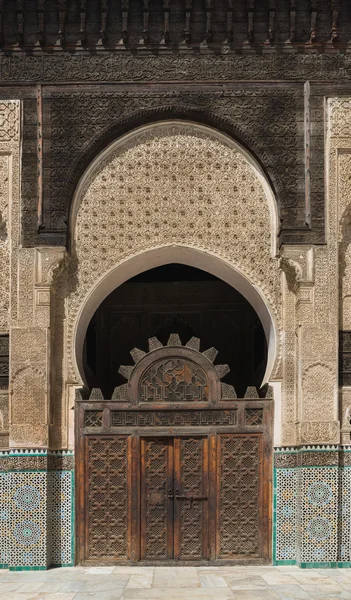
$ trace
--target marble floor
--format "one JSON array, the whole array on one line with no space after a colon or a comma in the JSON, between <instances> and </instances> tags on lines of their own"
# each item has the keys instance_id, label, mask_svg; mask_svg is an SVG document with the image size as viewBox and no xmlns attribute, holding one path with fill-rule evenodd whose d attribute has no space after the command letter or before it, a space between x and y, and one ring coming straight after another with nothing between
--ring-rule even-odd
<instances>
[{"instance_id":1,"label":"marble floor","mask_svg":"<svg viewBox=\"0 0 351 600\"><path fill-rule=\"evenodd\" d=\"M330 569L302 570L296 567L258 567L136 567L89 567L59 568L46 571L18 572L0 571L0 600L171 600L225 600L229 599L250 600L282 599L286 600L301 599L327 600L335 598L351 599L351 569Z\"/></svg>"}]
</instances>

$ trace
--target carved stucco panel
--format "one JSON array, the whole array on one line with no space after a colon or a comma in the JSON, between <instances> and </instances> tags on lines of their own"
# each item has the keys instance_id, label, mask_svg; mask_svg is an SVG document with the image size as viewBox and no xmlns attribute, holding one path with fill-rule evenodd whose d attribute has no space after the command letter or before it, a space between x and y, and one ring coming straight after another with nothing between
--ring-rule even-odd
<instances>
[{"instance_id":1,"label":"carved stucco panel","mask_svg":"<svg viewBox=\"0 0 351 600\"><path fill-rule=\"evenodd\" d=\"M335 98L329 98L328 101L329 114L330 116L328 125L329 125L328 131L330 138L337 138L338 140L341 138L351 138L351 98L341 97L337 97Z\"/></svg>"},{"instance_id":2,"label":"carved stucco panel","mask_svg":"<svg viewBox=\"0 0 351 600\"><path fill-rule=\"evenodd\" d=\"M302 391L303 397L302 420L306 422L325 421L327 422L335 420L335 410L337 394L337 390L335 387L335 381L337 377L337 371L335 361L330 361L330 364L318 363L310 365L304 369L302 377Z\"/></svg>"},{"instance_id":3,"label":"carved stucco panel","mask_svg":"<svg viewBox=\"0 0 351 600\"><path fill-rule=\"evenodd\" d=\"M0 331L5 332L9 331L10 283L10 257L11 237L10 224L14 216L16 216L16 206L18 206L18 177L19 141L20 107L19 101L13 100L8 101L0 101Z\"/></svg>"},{"instance_id":4,"label":"carved stucco panel","mask_svg":"<svg viewBox=\"0 0 351 600\"><path fill-rule=\"evenodd\" d=\"M19 201L20 145L20 102L16 100L1 100L0 105L0 333L8 333L10 328L10 307L17 302L17 289L15 283L17 279L17 259L13 260L12 251L19 246ZM9 413L9 399L8 392L4 390L1 394L0 401L0 448L8 447ZM12 296L10 299L10 290L12 290ZM10 287L10 278L13 283Z\"/></svg>"},{"instance_id":5,"label":"carved stucco panel","mask_svg":"<svg viewBox=\"0 0 351 600\"><path fill-rule=\"evenodd\" d=\"M11 391L16 400L11 406L11 417L12 425L25 425L26 424L37 425L41 424L46 425L46 396L47 390L46 371L45 366L38 365L38 366L29 365L20 368L13 373L11 384Z\"/></svg>"},{"instance_id":6,"label":"carved stucco panel","mask_svg":"<svg viewBox=\"0 0 351 600\"><path fill-rule=\"evenodd\" d=\"M351 98L329 98L328 103L329 164L328 175L328 190L329 202L333 201L337 208L337 233L339 274L338 281L340 329L351 331L351 250L350 246L351 238L351 202L350 195L351 173ZM350 436L351 428L350 417L351 401L350 388L344 387L340 391L340 400L341 412L340 416L342 429L341 442L345 444L350 444Z\"/></svg>"},{"instance_id":7,"label":"carved stucco panel","mask_svg":"<svg viewBox=\"0 0 351 600\"><path fill-rule=\"evenodd\" d=\"M283 368L282 379L283 396L282 401L282 445L295 445L296 439L295 425L297 408L296 407L297 390L296 386L297 366L296 360L297 354L296 321L296 298L294 292L289 287L285 273L282 274L283 280L283 313L284 335L284 345L282 367Z\"/></svg>"},{"instance_id":8,"label":"carved stucco panel","mask_svg":"<svg viewBox=\"0 0 351 600\"><path fill-rule=\"evenodd\" d=\"M0 300L0 330L6 332L9 327L9 301L10 279L10 261L9 222L9 156L0 154L0 287L1 291Z\"/></svg>"}]
</instances>

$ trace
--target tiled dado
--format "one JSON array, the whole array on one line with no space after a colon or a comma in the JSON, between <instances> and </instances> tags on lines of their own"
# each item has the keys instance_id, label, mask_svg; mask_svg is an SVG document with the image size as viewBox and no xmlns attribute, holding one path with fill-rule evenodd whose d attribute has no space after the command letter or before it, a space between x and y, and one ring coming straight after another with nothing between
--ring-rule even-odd
<instances>
[{"instance_id":1,"label":"tiled dado","mask_svg":"<svg viewBox=\"0 0 351 600\"><path fill-rule=\"evenodd\" d=\"M275 564L297 564L305 568L325 566L351 567L351 447L331 446L318 446L320 447L276 448L274 454L274 537L273 541L274 553L273 560Z\"/></svg>"},{"instance_id":2,"label":"tiled dado","mask_svg":"<svg viewBox=\"0 0 351 600\"><path fill-rule=\"evenodd\" d=\"M50 566L73 565L74 473L74 457L71 451L54 452L39 450L16 451L0 451L0 567L8 567L12 570L26 569L45 569Z\"/></svg>"}]
</instances>

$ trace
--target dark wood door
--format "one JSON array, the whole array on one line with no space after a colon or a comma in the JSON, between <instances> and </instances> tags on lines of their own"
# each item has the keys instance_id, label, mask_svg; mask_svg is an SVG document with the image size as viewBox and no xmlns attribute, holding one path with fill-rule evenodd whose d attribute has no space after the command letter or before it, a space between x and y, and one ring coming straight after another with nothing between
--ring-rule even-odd
<instances>
[{"instance_id":1,"label":"dark wood door","mask_svg":"<svg viewBox=\"0 0 351 600\"><path fill-rule=\"evenodd\" d=\"M142 560L164 560L168 559L189 560L200 560L209 558L208 527L209 514L208 509L209 494L208 477L208 436L184 436L186 437L150 438L141 438L141 528L140 543Z\"/></svg>"},{"instance_id":2,"label":"dark wood door","mask_svg":"<svg viewBox=\"0 0 351 600\"><path fill-rule=\"evenodd\" d=\"M220 381L227 371L227 365L213 365L217 350L211 348L201 353L199 339L191 338L186 347L181 347L179 336L173 333L166 348L155 337L149 340L149 354L137 348L131 352L136 366L122 366L121 371L129 381L115 390L110 400L104 400L100 390L92 390L89 399L77 399L77 524L79 559L90 563L128 561L158 562L163 561L268 561L271 549L271 431L273 404L271 396L259 398L256 390L251 389L253 396L237 399L233 387Z\"/></svg>"}]
</instances>

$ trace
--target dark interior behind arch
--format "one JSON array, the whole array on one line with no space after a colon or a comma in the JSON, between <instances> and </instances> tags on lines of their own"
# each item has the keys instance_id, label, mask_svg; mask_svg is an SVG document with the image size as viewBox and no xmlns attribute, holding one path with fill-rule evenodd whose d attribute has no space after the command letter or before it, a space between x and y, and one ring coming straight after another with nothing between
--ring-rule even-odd
<instances>
[{"instance_id":1,"label":"dark interior behind arch","mask_svg":"<svg viewBox=\"0 0 351 600\"><path fill-rule=\"evenodd\" d=\"M201 351L213 345L219 352L217 362L229 364L231 370L224 380L235 387L238 397L243 397L248 385L259 385L264 375L267 359L267 344L262 325L254 309L242 295L226 283L202 270L179 264L171 264L146 271L124 283L112 292L97 309L88 326L84 351L84 365L87 382L90 388L99 386L106 397L110 397L115 387L125 382L118 372L119 365L131 363L130 351L135 347L146 350L148 338L155 336L165 345L171 333L178 333L184 345L193 335L201 339Z\"/></svg>"}]
</instances>

